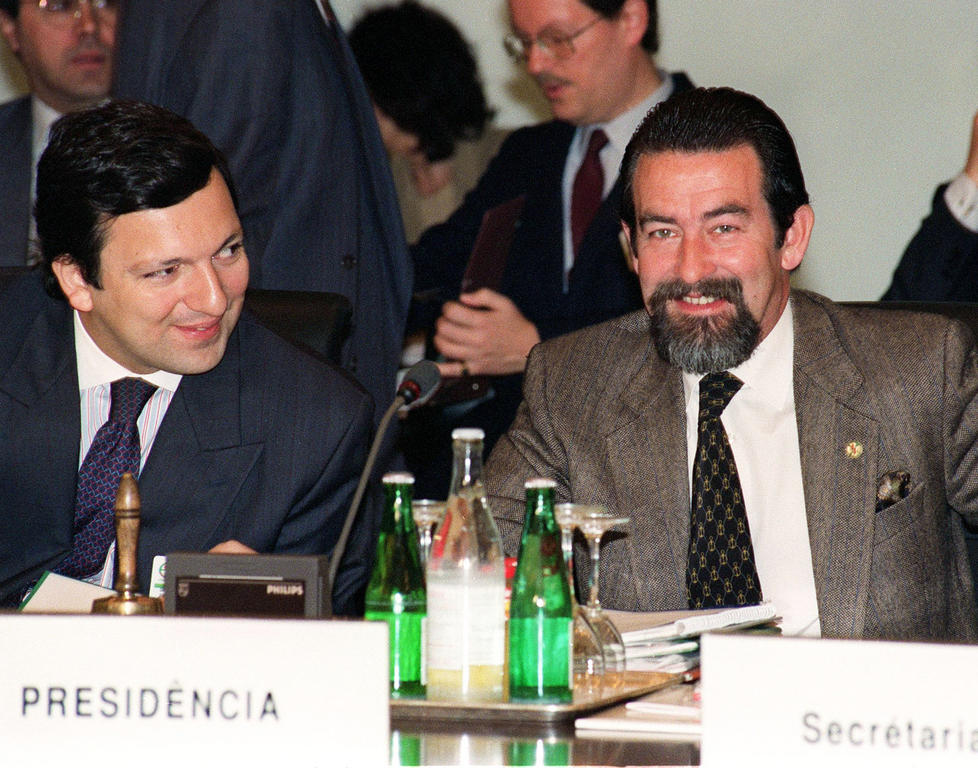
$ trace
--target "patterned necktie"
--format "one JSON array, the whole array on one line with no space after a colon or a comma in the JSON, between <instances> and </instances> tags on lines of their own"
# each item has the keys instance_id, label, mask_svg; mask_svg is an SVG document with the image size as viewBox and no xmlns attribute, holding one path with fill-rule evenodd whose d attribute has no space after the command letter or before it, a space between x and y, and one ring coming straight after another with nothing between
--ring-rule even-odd
<instances>
[{"instance_id":1,"label":"patterned necktie","mask_svg":"<svg viewBox=\"0 0 978 768\"><path fill-rule=\"evenodd\" d=\"M722 372L709 374L700 381L700 391L697 446L694 464L690 539L688 553L686 584L687 599L690 609L756 604L761 601L761 590L755 564L750 532L734 457L720 415L744 383L731 374Z\"/></svg>"},{"instance_id":2,"label":"patterned necktie","mask_svg":"<svg viewBox=\"0 0 978 768\"><path fill-rule=\"evenodd\" d=\"M593 220L602 201L604 184L604 176L598 152L609 142L606 135L602 129L595 129L590 136L587 151L573 182L571 202L571 228L574 256L578 254L580 245L586 231Z\"/></svg>"},{"instance_id":3,"label":"patterned necktie","mask_svg":"<svg viewBox=\"0 0 978 768\"><path fill-rule=\"evenodd\" d=\"M114 536L114 502L120 479L126 471L138 477L140 461L140 442L136 419L157 387L143 380L129 377L112 382L109 420L99 429L79 470L71 553L54 569L58 573L75 578L85 578L101 570Z\"/></svg>"}]
</instances>

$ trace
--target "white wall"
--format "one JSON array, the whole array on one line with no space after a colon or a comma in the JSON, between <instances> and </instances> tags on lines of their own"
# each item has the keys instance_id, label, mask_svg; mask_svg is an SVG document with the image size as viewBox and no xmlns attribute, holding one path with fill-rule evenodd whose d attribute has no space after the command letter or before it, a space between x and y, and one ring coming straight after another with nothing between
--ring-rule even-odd
<instances>
[{"instance_id":1,"label":"white wall","mask_svg":"<svg viewBox=\"0 0 978 768\"><path fill-rule=\"evenodd\" d=\"M927 2L862 0L659 0L662 47L658 60L665 69L683 69L700 85L730 85L756 93L781 114L796 139L816 213L815 235L807 259L794 279L797 286L812 288L839 300L876 298L886 287L901 251L927 211L934 185L960 171L967 149L971 117L978 108L978 19L974 0L931 0ZM508 28L503 0L426 0L454 19L475 46L491 103L498 109L498 123L513 126L540 119L546 112L532 84L505 56L499 41ZM382 0L331 0L344 24ZM0 99L15 87L0 78Z\"/></svg>"}]
</instances>

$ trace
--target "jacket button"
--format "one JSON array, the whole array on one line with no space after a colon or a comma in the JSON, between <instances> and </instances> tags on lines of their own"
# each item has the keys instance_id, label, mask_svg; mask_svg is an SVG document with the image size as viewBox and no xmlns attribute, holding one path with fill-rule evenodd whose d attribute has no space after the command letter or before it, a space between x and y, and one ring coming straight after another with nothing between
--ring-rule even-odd
<instances>
[{"instance_id":1,"label":"jacket button","mask_svg":"<svg viewBox=\"0 0 978 768\"><path fill-rule=\"evenodd\" d=\"M356 266L357 260L355 256L350 254L348 254L342 257L341 262L342 267L349 270L354 268Z\"/></svg>"}]
</instances>

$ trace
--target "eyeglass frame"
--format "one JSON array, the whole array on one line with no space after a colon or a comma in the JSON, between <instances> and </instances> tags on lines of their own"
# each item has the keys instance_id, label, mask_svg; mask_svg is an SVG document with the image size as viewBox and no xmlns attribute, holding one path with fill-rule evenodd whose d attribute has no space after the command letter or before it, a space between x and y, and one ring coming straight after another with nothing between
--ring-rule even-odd
<instances>
[{"instance_id":1,"label":"eyeglass frame","mask_svg":"<svg viewBox=\"0 0 978 768\"><path fill-rule=\"evenodd\" d=\"M66 19L71 16L76 20L80 19L82 15L81 4L87 4L93 13L115 12L118 8L119 0L58 0L66 6L62 8L50 8L48 3L52 0L21 0L21 5L34 5L48 17L54 19Z\"/></svg>"},{"instance_id":2,"label":"eyeglass frame","mask_svg":"<svg viewBox=\"0 0 978 768\"><path fill-rule=\"evenodd\" d=\"M527 41L512 31L503 38L503 46L509 56L516 62L525 62L528 58L533 46L537 46L541 53L554 60L565 60L573 56L576 52L574 41L600 21L608 18L598 13L594 18L578 30L566 35L561 35L545 33ZM561 49L566 52L560 54Z\"/></svg>"}]
</instances>

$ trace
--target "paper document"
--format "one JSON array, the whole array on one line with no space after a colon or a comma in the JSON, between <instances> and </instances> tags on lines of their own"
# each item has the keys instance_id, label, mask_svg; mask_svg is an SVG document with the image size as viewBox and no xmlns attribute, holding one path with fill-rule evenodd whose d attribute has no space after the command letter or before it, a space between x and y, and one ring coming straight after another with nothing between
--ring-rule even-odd
<instances>
[{"instance_id":1,"label":"paper document","mask_svg":"<svg viewBox=\"0 0 978 768\"><path fill-rule=\"evenodd\" d=\"M21 604L20 611L26 613L53 613L86 614L91 613L92 604L94 600L114 594L114 590L46 571L29 594Z\"/></svg>"},{"instance_id":2,"label":"paper document","mask_svg":"<svg viewBox=\"0 0 978 768\"><path fill-rule=\"evenodd\" d=\"M777 609L769 602L764 604L726 609L700 616L692 616L681 618L672 623L648 629L635 630L623 633L623 639L626 645L638 645L654 641L671 640L697 636L705 632L727 629L737 629L765 623L774 620L777 616Z\"/></svg>"}]
</instances>

